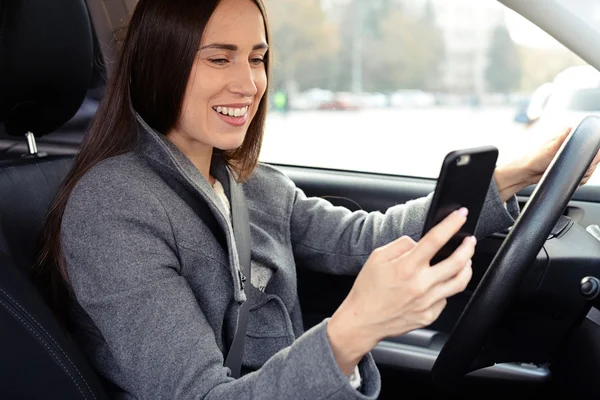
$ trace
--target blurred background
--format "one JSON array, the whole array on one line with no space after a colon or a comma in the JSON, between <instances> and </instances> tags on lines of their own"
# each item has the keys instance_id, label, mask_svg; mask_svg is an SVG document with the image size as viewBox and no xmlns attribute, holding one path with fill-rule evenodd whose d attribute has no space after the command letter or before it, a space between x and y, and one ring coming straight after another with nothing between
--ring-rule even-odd
<instances>
[{"instance_id":1,"label":"blurred background","mask_svg":"<svg viewBox=\"0 0 600 400\"><path fill-rule=\"evenodd\" d=\"M600 73L533 24L495 0L263 0L266 4L272 34L270 46L273 57L268 117L261 160L272 163L432 178L436 178L445 155L451 150L488 145L496 145L500 149L499 164L506 163L531 151L566 127L575 127L585 115L600 113ZM76 151L103 94L104 78L115 56L113 42L124 37L129 17L137 0L88 1L95 29L95 49L98 60L87 97L78 113L60 130L39 140L45 151ZM578 16L593 29L600 30L600 0L542 0L541 6L554 7L557 3ZM27 148L24 139L7 138L0 126L0 159L20 156ZM600 184L600 172L589 183Z\"/></svg>"},{"instance_id":2,"label":"blurred background","mask_svg":"<svg viewBox=\"0 0 600 400\"><path fill-rule=\"evenodd\" d=\"M583 116L600 111L600 82L598 72L527 20L493 0L265 0L271 24L273 59L269 118L261 160L278 163L436 178L444 155L453 149L492 144L500 149L500 163L509 161L538 146L565 126L575 126ZM593 24L600 25L600 1L585 0L563 0L567 6Z\"/></svg>"}]
</instances>

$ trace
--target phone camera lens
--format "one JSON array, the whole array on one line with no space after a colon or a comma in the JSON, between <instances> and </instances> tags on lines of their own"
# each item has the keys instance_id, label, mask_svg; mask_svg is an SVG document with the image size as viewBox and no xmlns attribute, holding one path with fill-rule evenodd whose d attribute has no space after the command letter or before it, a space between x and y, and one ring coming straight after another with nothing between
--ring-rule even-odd
<instances>
[{"instance_id":1,"label":"phone camera lens","mask_svg":"<svg viewBox=\"0 0 600 400\"><path fill-rule=\"evenodd\" d=\"M468 155L463 155L459 157L456 162L457 166L467 165L470 161L470 156Z\"/></svg>"}]
</instances>

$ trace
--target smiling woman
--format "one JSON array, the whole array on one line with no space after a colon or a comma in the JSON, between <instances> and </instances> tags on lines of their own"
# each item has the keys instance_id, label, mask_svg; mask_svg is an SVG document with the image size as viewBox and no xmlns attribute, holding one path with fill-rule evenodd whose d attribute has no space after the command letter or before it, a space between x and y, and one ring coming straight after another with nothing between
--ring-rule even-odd
<instances>
[{"instance_id":1,"label":"smiling woman","mask_svg":"<svg viewBox=\"0 0 600 400\"><path fill-rule=\"evenodd\" d=\"M45 224L36 278L40 288L55 290L45 294L59 316L118 398L212 399L235 398L280 399L375 399L380 394L380 376L370 352L381 340L430 325L446 307L446 299L464 290L470 279L476 239L470 236L447 258L435 264L431 259L468 219L468 209L458 208L421 238L430 195L380 212L353 211L307 195L279 170L259 161L267 105L270 41L266 15L261 0L140 0L133 14L118 61L109 80L99 110ZM475 234L481 238L510 226L519 212L515 192L540 178L569 132L564 133L532 156L496 169ZM356 276L352 289L336 311L305 331L297 286L297 266L325 274ZM243 345L238 352L241 369L227 361L241 339Z\"/></svg>"},{"instance_id":2,"label":"smiling woman","mask_svg":"<svg viewBox=\"0 0 600 400\"><path fill-rule=\"evenodd\" d=\"M258 130L250 129L250 125L259 109L267 88L266 56L268 48L265 24L261 13L256 12L256 5L249 1L238 2L224 1L216 9L203 34L199 52L193 63L179 122L165 134L195 165L205 177L209 178L209 170L213 147L228 152L240 149L237 154L243 158L252 157L252 152L241 146L248 132L246 143L260 144L263 114L258 117ZM257 159L252 159L251 163L255 163ZM248 167L254 167L249 162Z\"/></svg>"},{"instance_id":3,"label":"smiling woman","mask_svg":"<svg viewBox=\"0 0 600 400\"><path fill-rule=\"evenodd\" d=\"M57 313L117 395L126 398L294 398L376 398L380 389L379 375L369 351L386 335L397 335L430 322L443 310L446 297L464 288L471 272L468 262L476 243L467 239L451 260L427 278L430 285L440 284L435 293L406 292L394 308L386 305L397 298L398 286L389 287L372 305L378 312L361 310L364 298L372 298L372 282L390 282L380 267L416 246L403 232L418 235L428 199L395 208L385 216L332 208L324 199L308 199L286 176L271 167L257 164L264 127L268 88L269 38L264 8L259 0L188 1L141 0L134 11L121 52L90 130L46 222L36 277L41 289L51 287L55 292L45 294ZM365 271L352 298L330 319L304 333L296 284L296 263L307 263L316 269L333 274L355 274ZM251 236L251 280L245 285L230 216L247 206ZM243 303L250 309L242 357L242 380L224 362L237 330ZM430 271L427 256L441 239L432 237L400 264L419 266L395 284L414 286L418 271ZM434 234L445 240L464 223L467 209L453 214ZM503 214L490 220L487 229L508 224L513 220L501 204L498 192L491 190L490 197ZM242 182L247 204L231 202L233 192L239 190ZM368 256L376 247L385 245L371 261ZM363 238L359 244L352 239L357 235Z\"/></svg>"}]
</instances>

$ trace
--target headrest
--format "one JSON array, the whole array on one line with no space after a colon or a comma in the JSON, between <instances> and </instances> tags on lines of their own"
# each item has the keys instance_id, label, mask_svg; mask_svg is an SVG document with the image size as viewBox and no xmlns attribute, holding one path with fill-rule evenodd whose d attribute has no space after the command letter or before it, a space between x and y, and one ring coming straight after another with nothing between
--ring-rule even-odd
<instances>
[{"instance_id":1,"label":"headrest","mask_svg":"<svg viewBox=\"0 0 600 400\"><path fill-rule=\"evenodd\" d=\"M22 135L30 131L38 136L50 133L60 127L76 113L84 98L90 81L93 64L93 40L90 20L84 0L0 0L0 123L4 123L7 133L14 135Z\"/></svg>"}]
</instances>

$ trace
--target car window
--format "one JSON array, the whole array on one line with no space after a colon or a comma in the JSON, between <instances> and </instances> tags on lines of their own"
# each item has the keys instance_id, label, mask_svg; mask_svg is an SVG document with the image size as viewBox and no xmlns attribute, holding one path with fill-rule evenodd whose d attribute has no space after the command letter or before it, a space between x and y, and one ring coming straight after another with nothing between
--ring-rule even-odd
<instances>
[{"instance_id":1,"label":"car window","mask_svg":"<svg viewBox=\"0 0 600 400\"><path fill-rule=\"evenodd\" d=\"M274 59L272 70L270 108L261 160L273 163L432 178L437 177L444 156L451 150L493 144L500 149L499 163L511 160L538 146L573 120L556 118L549 126L528 119L528 104L536 90L570 67L585 65L582 60L534 25L495 0L424 0L402 1L370 0L266 0L271 22ZM569 95L558 116L574 108L584 112L597 110L598 92L585 88ZM591 12L599 7L585 8L591 1L577 1L577 12ZM545 98L540 104L540 114L547 103Z\"/></svg>"}]
</instances>

